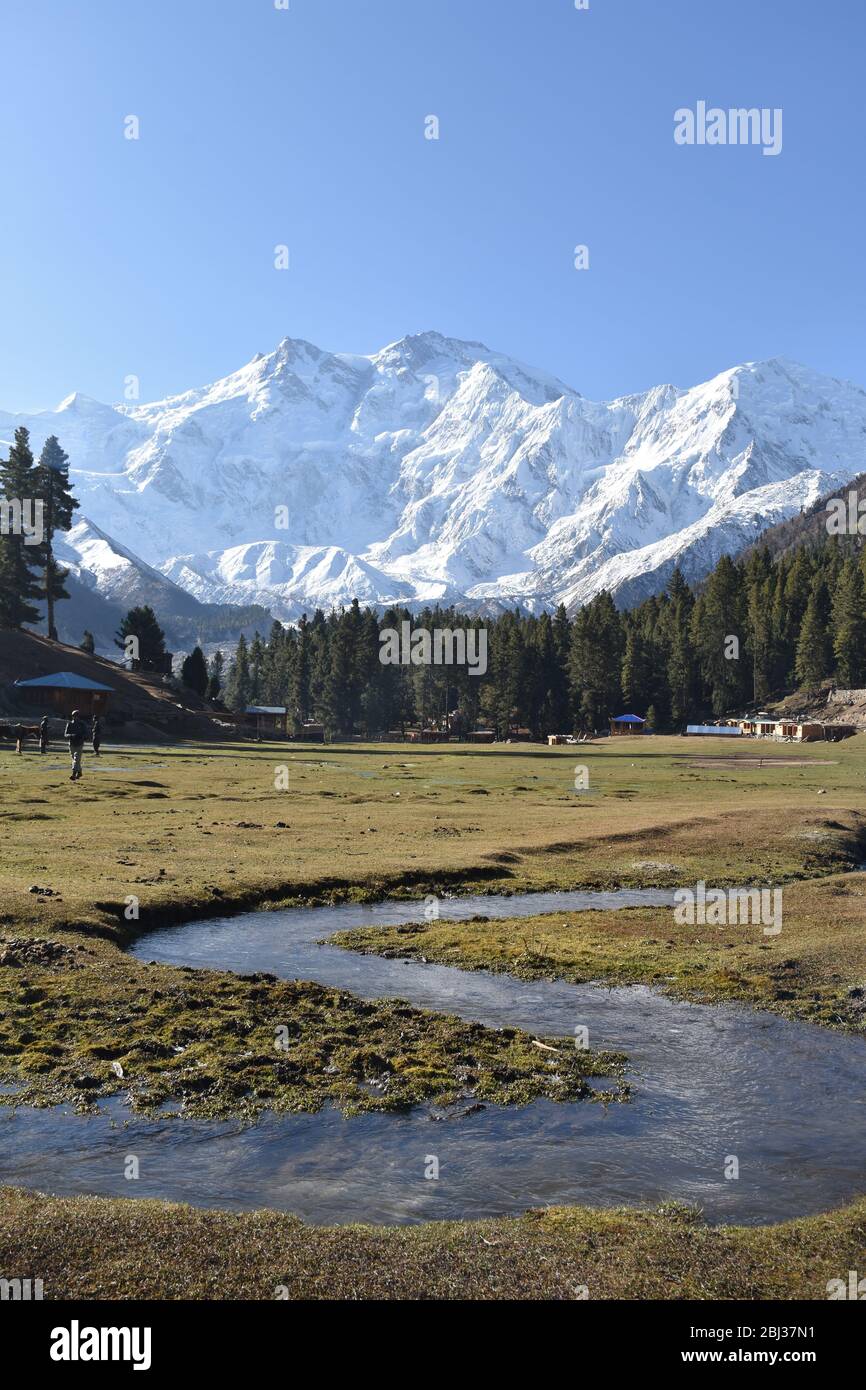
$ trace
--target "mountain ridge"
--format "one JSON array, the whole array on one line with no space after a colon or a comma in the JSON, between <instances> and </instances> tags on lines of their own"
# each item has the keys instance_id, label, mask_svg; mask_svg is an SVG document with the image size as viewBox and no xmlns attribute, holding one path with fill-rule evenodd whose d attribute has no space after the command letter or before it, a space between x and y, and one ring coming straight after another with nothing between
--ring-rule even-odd
<instances>
[{"instance_id":1,"label":"mountain ridge","mask_svg":"<svg viewBox=\"0 0 866 1390\"><path fill-rule=\"evenodd\" d=\"M688 389L668 384L594 403L552 375L479 344L430 332L408 335L367 356L329 352L291 337L219 380L154 402L109 406L73 391L56 410L21 416L0 411L0 440L25 423L37 448L54 432L69 455L75 492L108 548L101 558L92 536L68 557L101 593L118 587L118 553L202 602L260 603L287 622L316 606L330 608L358 598L373 605L451 603L473 610L575 608L606 587L623 607L663 587L676 563L691 580L704 576L722 553L735 553L861 471L866 429L866 391L781 357L734 366Z\"/></svg>"}]
</instances>

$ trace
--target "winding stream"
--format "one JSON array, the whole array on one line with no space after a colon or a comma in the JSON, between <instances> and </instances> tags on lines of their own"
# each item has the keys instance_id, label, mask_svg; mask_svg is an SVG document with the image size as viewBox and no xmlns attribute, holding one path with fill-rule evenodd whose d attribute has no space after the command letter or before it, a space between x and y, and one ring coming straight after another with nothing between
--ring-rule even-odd
<instances>
[{"instance_id":1,"label":"winding stream","mask_svg":"<svg viewBox=\"0 0 866 1390\"><path fill-rule=\"evenodd\" d=\"M420 918L422 904L402 901L253 913L168 928L139 938L132 952L144 960L317 980L367 998L395 997L494 1026L519 1026L539 1035L572 1035L577 1024L589 1027L590 1046L623 1049L630 1057L634 1098L625 1105L535 1103L515 1110L489 1106L471 1115L448 1115L422 1105L405 1114L345 1117L330 1109L314 1115L267 1116L256 1125L135 1117L118 1098L102 1103L99 1115L77 1116L66 1110L0 1109L0 1181L52 1192L164 1198L235 1209L266 1206L288 1210L312 1222L400 1222L510 1214L547 1204L651 1204L671 1198L700 1203L709 1220L748 1223L780 1220L829 1208L866 1192L866 1041L743 1008L687 1004L669 1000L644 987L602 989L356 955L316 942L348 926L390 925ZM443 899L442 918L513 917L557 911L671 903L672 891L648 889ZM124 1179L124 1160L129 1153L139 1158L139 1181ZM430 1155L439 1161L439 1179L424 1178ZM729 1155L739 1160L739 1178L725 1178Z\"/></svg>"}]
</instances>

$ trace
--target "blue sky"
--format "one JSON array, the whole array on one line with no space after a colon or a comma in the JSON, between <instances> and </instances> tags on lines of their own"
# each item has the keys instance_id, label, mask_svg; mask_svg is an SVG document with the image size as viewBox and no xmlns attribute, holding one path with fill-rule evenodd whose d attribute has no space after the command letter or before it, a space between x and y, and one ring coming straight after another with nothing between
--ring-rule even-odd
<instances>
[{"instance_id":1,"label":"blue sky","mask_svg":"<svg viewBox=\"0 0 866 1390\"><path fill-rule=\"evenodd\" d=\"M121 400L125 376L138 375L145 400L220 377L288 334L342 352L369 352L404 334L428 329L477 340L558 374L589 397L604 398L669 380L687 386L739 361L781 354L866 385L862 67L866 21L863 0L592 0L586 12L563 0L297 0L285 11L264 0L0 0L0 170L0 408L29 410L54 405L73 388L105 400ZM673 112L700 99L717 106L782 107L784 148L775 158L752 146L680 147L673 142ZM574 270L575 245L589 246L590 270ZM424 121L432 113L441 122L438 141L424 139ZM275 245L289 246L290 269L274 270ZM139 140L124 139L124 117L140 119Z\"/></svg>"}]
</instances>

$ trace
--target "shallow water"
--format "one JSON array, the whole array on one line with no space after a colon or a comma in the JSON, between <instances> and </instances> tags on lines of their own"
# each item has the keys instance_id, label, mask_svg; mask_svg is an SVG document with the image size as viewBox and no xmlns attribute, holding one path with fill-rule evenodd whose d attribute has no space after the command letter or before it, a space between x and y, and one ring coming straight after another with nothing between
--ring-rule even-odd
<instances>
[{"instance_id":1,"label":"shallow water","mask_svg":"<svg viewBox=\"0 0 866 1390\"><path fill-rule=\"evenodd\" d=\"M394 924L424 917L422 903L393 902L254 913L173 927L140 938L133 950L140 959L317 980L368 997L399 997L494 1026L520 1026L542 1036L571 1036L578 1025L588 1026L591 1046L622 1049L630 1055L634 1098L626 1105L536 1103L516 1110L491 1107L467 1116L419 1107L407 1114L343 1117L332 1109L316 1115L268 1116L257 1125L130 1117L119 1098L104 1104L98 1116L76 1116L62 1109L0 1111L0 1180L51 1191L161 1197L230 1208L277 1207L319 1223L359 1220L397 1222L506 1214L553 1203L648 1204L672 1198L700 1203L709 1220L751 1223L813 1213L866 1191L866 1041L749 1010L673 1002L643 987L603 989L361 956L317 943L319 938L349 926ZM544 912L672 902L672 890L628 890L614 894L568 893L442 899L441 917L510 917ZM128 1154L139 1157L139 1181L123 1178ZM739 1161L739 1178L725 1178L732 1155ZM438 1160L439 1179L425 1178L432 1157Z\"/></svg>"}]
</instances>

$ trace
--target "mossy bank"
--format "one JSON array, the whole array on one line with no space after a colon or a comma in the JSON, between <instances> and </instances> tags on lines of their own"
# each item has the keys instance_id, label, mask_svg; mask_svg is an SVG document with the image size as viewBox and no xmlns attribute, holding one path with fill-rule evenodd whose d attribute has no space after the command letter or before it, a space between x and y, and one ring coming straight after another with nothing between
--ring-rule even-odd
<instances>
[{"instance_id":1,"label":"mossy bank","mask_svg":"<svg viewBox=\"0 0 866 1390\"><path fill-rule=\"evenodd\" d=\"M517 1218L395 1227L312 1227L277 1211L226 1213L152 1201L48 1197L0 1188L0 1272L5 1278L40 1273L46 1299L354 1299L739 1300L826 1300L828 1283L864 1266L866 1250L866 1202L772 1227L707 1227L692 1209L672 1204L653 1212L554 1208Z\"/></svg>"}]
</instances>

